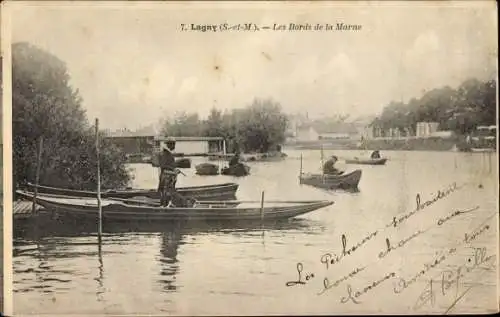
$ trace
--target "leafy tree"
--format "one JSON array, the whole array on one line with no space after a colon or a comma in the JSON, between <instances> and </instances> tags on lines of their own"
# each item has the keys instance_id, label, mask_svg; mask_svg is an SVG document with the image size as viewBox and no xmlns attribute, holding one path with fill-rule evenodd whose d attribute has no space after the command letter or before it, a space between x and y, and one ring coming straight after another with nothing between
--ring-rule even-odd
<instances>
[{"instance_id":1,"label":"leafy tree","mask_svg":"<svg viewBox=\"0 0 500 317\"><path fill-rule=\"evenodd\" d=\"M285 132L287 125L287 119L286 115L282 113L280 104L270 99L255 99L251 104L244 108L223 112L215 108L212 108L208 117L204 120L200 120L197 114L180 113L171 118L164 119L162 132L166 135L171 136L200 136L221 137L225 138L228 149L231 152L237 150L250 152L257 151L265 152L273 149L272 147L284 142L285 138Z\"/></svg>"},{"instance_id":2,"label":"leafy tree","mask_svg":"<svg viewBox=\"0 0 500 317\"><path fill-rule=\"evenodd\" d=\"M38 142L42 136L44 141L40 172L40 183L55 186L92 189L96 187L96 171L97 161L94 132L87 119L78 90L74 90L69 84L70 78L65 63L53 55L27 43L16 43L12 45L13 114L13 178L15 186L34 181ZM119 150L105 141L100 148L102 187L116 187L126 185L131 178L125 167L125 157Z\"/></svg>"},{"instance_id":3,"label":"leafy tree","mask_svg":"<svg viewBox=\"0 0 500 317\"><path fill-rule=\"evenodd\" d=\"M201 132L200 121L197 113L186 114L186 112L182 112L174 115L173 117L164 119L162 130L163 135L176 136L199 136Z\"/></svg>"},{"instance_id":4,"label":"leafy tree","mask_svg":"<svg viewBox=\"0 0 500 317\"><path fill-rule=\"evenodd\" d=\"M446 129L454 131L459 134L466 134L472 132L478 125L493 125L496 121L496 80L491 80L486 82L482 82L476 79L468 79L461 84L457 89L453 89L447 86L442 88L432 90L427 92L419 99L413 98L407 103L396 102L392 102L383 109L382 113L377 119L372 122L372 126L374 126L386 129L393 127L397 127L401 129L408 128L412 131L415 131L417 122L424 121L429 121L438 122L441 129Z\"/></svg>"}]
</instances>

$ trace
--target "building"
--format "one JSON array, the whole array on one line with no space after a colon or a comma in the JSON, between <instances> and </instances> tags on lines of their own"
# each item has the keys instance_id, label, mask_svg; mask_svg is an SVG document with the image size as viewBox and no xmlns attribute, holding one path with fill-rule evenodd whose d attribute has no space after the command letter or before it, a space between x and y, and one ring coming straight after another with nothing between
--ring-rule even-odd
<instances>
[{"instance_id":1,"label":"building","mask_svg":"<svg viewBox=\"0 0 500 317\"><path fill-rule=\"evenodd\" d=\"M126 130L114 131L116 132L107 133L105 139L109 141L113 144L121 149L126 155L141 154L145 154L150 155L153 153L154 135L150 133L144 134L133 132Z\"/></svg>"},{"instance_id":2,"label":"building","mask_svg":"<svg viewBox=\"0 0 500 317\"><path fill-rule=\"evenodd\" d=\"M427 137L431 136L434 132L438 131L439 123L435 122L418 122L416 125L416 137Z\"/></svg>"},{"instance_id":3,"label":"building","mask_svg":"<svg viewBox=\"0 0 500 317\"><path fill-rule=\"evenodd\" d=\"M319 135L315 129L310 125L305 125L303 126L295 128L293 140L297 141L314 141L318 140Z\"/></svg>"},{"instance_id":4,"label":"building","mask_svg":"<svg viewBox=\"0 0 500 317\"><path fill-rule=\"evenodd\" d=\"M169 143L173 145L174 153L182 154L187 156L192 155L211 154L215 154L217 153L222 154L226 154L226 143L224 138L220 137L178 137L156 136L153 142L153 153L158 153L163 145L165 145Z\"/></svg>"},{"instance_id":5,"label":"building","mask_svg":"<svg viewBox=\"0 0 500 317\"><path fill-rule=\"evenodd\" d=\"M127 155L152 155L158 152L162 145L169 143L173 146L175 153L186 155L196 154L221 153L225 153L225 140L221 137L173 137L161 136L154 128L150 127L136 131L132 131L125 129L107 133L105 138L113 144L119 147Z\"/></svg>"}]
</instances>

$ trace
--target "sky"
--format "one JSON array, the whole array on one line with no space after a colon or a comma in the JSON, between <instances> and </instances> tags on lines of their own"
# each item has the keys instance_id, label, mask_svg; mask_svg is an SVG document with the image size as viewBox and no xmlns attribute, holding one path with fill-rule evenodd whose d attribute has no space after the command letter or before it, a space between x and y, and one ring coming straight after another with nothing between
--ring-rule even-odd
<instances>
[{"instance_id":1,"label":"sky","mask_svg":"<svg viewBox=\"0 0 500 317\"><path fill-rule=\"evenodd\" d=\"M271 98L280 103L287 113L307 113L312 118L346 113L353 117L376 114L392 100L408 100L422 95L424 91L448 85L455 88L466 78L490 79L497 77L497 22L495 1L455 3L374 2L344 3L217 3L178 4L172 3L123 3L63 5L59 2L49 6L33 2L11 4L12 42L27 41L55 55L66 62L74 87L79 89L89 120L99 117L101 126L111 129L135 129L155 123L163 117L180 111L193 112L206 116L211 108L229 109L243 107L251 103L254 98ZM260 25L299 23L320 24L340 23L361 25L360 31L303 31L203 32L181 31L180 24L254 23Z\"/></svg>"}]
</instances>

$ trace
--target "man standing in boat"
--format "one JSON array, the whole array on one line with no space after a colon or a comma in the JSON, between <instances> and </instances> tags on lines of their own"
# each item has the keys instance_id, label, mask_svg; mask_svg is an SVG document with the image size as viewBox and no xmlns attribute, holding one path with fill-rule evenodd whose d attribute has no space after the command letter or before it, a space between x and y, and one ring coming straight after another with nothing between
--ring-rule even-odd
<instances>
[{"instance_id":1,"label":"man standing in boat","mask_svg":"<svg viewBox=\"0 0 500 317\"><path fill-rule=\"evenodd\" d=\"M237 165L240 164L240 156L239 151L238 149L235 153L235 155L230 159L229 163L229 167L232 167Z\"/></svg>"},{"instance_id":2,"label":"man standing in boat","mask_svg":"<svg viewBox=\"0 0 500 317\"><path fill-rule=\"evenodd\" d=\"M172 192L175 191L175 185L177 178L178 173L175 164L175 159L171 150L167 145L163 145L162 151L159 158L160 176L158 190L160 194L161 199L160 200L161 206L168 206L169 203L172 197Z\"/></svg>"},{"instance_id":3,"label":"man standing in boat","mask_svg":"<svg viewBox=\"0 0 500 317\"><path fill-rule=\"evenodd\" d=\"M334 154L330 159L325 162L323 166L323 174L330 175L339 175L343 173L343 171L341 171L334 167L335 163L339 160L338 159Z\"/></svg>"}]
</instances>

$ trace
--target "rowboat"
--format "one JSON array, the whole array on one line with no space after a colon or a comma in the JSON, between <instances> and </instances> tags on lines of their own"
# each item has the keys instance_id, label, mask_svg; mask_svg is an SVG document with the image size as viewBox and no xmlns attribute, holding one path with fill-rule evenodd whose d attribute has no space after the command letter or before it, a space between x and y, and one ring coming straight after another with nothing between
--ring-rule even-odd
<instances>
[{"instance_id":1,"label":"rowboat","mask_svg":"<svg viewBox=\"0 0 500 317\"><path fill-rule=\"evenodd\" d=\"M110 200L119 201L124 203L128 205L137 205L160 206L160 200L146 197L139 197L135 199L131 198L118 198L114 197ZM234 200L208 200L198 201L187 198L188 199L195 201L197 206L214 207L233 207L238 206L241 202ZM79 197L67 195L54 194L38 193L37 196L44 197L52 198L71 199L80 199L84 198L93 199L97 199L97 197ZM22 190L18 193L22 198L33 197L34 193L26 190ZM186 200L186 198L179 195L172 200L178 203Z\"/></svg>"},{"instance_id":2,"label":"rowboat","mask_svg":"<svg viewBox=\"0 0 500 317\"><path fill-rule=\"evenodd\" d=\"M238 205L237 207L214 207L198 206L187 208L150 206L145 204L137 205L111 199L102 199L101 204L103 220L108 221L227 221L277 220L292 218L312 211L332 205L333 201L323 201L267 202L265 207L258 206L250 207ZM96 199L86 198L67 198L36 195L36 203L49 210L59 213L74 216L97 219L99 212ZM33 200L33 193L17 190L17 194L22 197ZM255 204L260 204L260 202L251 202Z\"/></svg>"},{"instance_id":3,"label":"rowboat","mask_svg":"<svg viewBox=\"0 0 500 317\"><path fill-rule=\"evenodd\" d=\"M357 189L360 179L361 179L362 171L358 169L350 173L338 175L318 174L305 173L300 176L300 183L324 189Z\"/></svg>"},{"instance_id":4,"label":"rowboat","mask_svg":"<svg viewBox=\"0 0 500 317\"><path fill-rule=\"evenodd\" d=\"M236 176L237 177L245 176L249 175L250 171L250 167L244 164L240 163L239 164L232 166L223 168L221 171L221 174L224 175Z\"/></svg>"},{"instance_id":5,"label":"rowboat","mask_svg":"<svg viewBox=\"0 0 500 317\"><path fill-rule=\"evenodd\" d=\"M497 151L493 148L471 148L471 151L474 152L482 153L489 152L493 152Z\"/></svg>"},{"instance_id":6,"label":"rowboat","mask_svg":"<svg viewBox=\"0 0 500 317\"><path fill-rule=\"evenodd\" d=\"M218 175L219 173L219 166L214 164L208 163L202 163L195 166L196 174L199 175Z\"/></svg>"},{"instance_id":7,"label":"rowboat","mask_svg":"<svg viewBox=\"0 0 500 317\"><path fill-rule=\"evenodd\" d=\"M199 200L219 200L234 199L239 185L235 183L221 183L223 184L205 185L201 186L183 187L177 188L177 192L181 195ZM156 189L126 189L122 190L105 190L101 192L101 198L132 198L141 196L155 199L159 199L160 195ZM54 194L78 197L96 197L97 193L93 191L75 190L43 186L38 185L38 193ZM34 187L35 185L28 183L28 187Z\"/></svg>"},{"instance_id":8,"label":"rowboat","mask_svg":"<svg viewBox=\"0 0 500 317\"><path fill-rule=\"evenodd\" d=\"M370 165L385 165L387 158L382 158L374 159L370 158L366 159L358 158L354 158L352 159L347 159L345 160L346 164L351 164Z\"/></svg>"}]
</instances>

